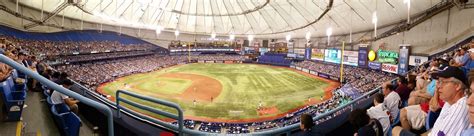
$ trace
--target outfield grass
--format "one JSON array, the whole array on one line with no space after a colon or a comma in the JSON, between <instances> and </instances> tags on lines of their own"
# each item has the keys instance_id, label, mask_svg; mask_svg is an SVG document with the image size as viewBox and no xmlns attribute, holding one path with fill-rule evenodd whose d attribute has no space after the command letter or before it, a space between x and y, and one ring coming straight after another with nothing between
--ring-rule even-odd
<instances>
[{"instance_id":1,"label":"outfield grass","mask_svg":"<svg viewBox=\"0 0 474 136\"><path fill-rule=\"evenodd\" d=\"M117 89L125 89L145 95L176 102L185 110L185 116L194 117L203 117L217 119L230 119L234 120L243 119L252 119L277 115L299 107L304 105L308 98L314 98L319 100L324 94L324 88L330 86L328 82L303 75L286 68L282 68L262 65L244 64L190 64L173 67L167 69L144 74L137 74L121 78L117 81L111 82L103 87L104 92L114 96ZM219 95L211 102L198 102L194 106L192 100L186 99L180 99L178 96L191 85L193 81L183 79L164 77L160 77L164 74L169 74L172 73L181 73L201 75L213 78L219 81L222 85L222 89ZM272 114L262 115L258 115L257 109L260 102L265 107L276 107L279 111ZM138 100L141 103L149 105L156 108L162 108L162 107ZM124 88L124 83L134 87L128 88ZM196 92L200 94L205 92ZM171 110L167 108L163 110ZM143 112L149 114L148 112Z\"/></svg>"}]
</instances>

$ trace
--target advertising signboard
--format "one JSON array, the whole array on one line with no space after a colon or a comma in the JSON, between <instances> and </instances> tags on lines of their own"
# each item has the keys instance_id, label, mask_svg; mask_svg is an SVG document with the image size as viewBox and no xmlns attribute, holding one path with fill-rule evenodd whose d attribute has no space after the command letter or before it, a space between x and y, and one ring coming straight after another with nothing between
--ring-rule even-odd
<instances>
[{"instance_id":1,"label":"advertising signboard","mask_svg":"<svg viewBox=\"0 0 474 136\"><path fill-rule=\"evenodd\" d=\"M311 54L311 59L313 60L317 60L324 61L325 54L325 50L323 49L319 49L313 48Z\"/></svg>"},{"instance_id":2,"label":"advertising signboard","mask_svg":"<svg viewBox=\"0 0 474 136\"><path fill-rule=\"evenodd\" d=\"M403 75L408 71L408 65L409 49L410 49L408 44L402 44L404 45L400 45L400 49L399 54L400 52L399 59L398 70L398 74Z\"/></svg>"},{"instance_id":3,"label":"advertising signboard","mask_svg":"<svg viewBox=\"0 0 474 136\"><path fill-rule=\"evenodd\" d=\"M398 74L398 65L389 64L385 63L383 63L381 67L382 71L383 71L391 73Z\"/></svg>"},{"instance_id":4,"label":"advertising signboard","mask_svg":"<svg viewBox=\"0 0 474 136\"><path fill-rule=\"evenodd\" d=\"M394 64L398 64L398 62L399 54L396 52L392 51L378 50L377 53L377 61L381 63L387 63Z\"/></svg>"},{"instance_id":5,"label":"advertising signboard","mask_svg":"<svg viewBox=\"0 0 474 136\"><path fill-rule=\"evenodd\" d=\"M368 57L367 45L361 45L363 44L359 45L359 49L358 64L359 67L367 67Z\"/></svg>"},{"instance_id":6,"label":"advertising signboard","mask_svg":"<svg viewBox=\"0 0 474 136\"><path fill-rule=\"evenodd\" d=\"M413 56L413 55L409 57L409 65L412 66L418 66L424 63L424 62L428 61L428 57L426 56Z\"/></svg>"},{"instance_id":7,"label":"advertising signboard","mask_svg":"<svg viewBox=\"0 0 474 136\"><path fill-rule=\"evenodd\" d=\"M343 59L343 64L355 66L358 66L358 60L359 52L355 51L344 51L343 56L344 56Z\"/></svg>"},{"instance_id":8,"label":"advertising signboard","mask_svg":"<svg viewBox=\"0 0 474 136\"><path fill-rule=\"evenodd\" d=\"M375 62L368 62L368 66L370 69L379 70L381 69L381 63Z\"/></svg>"},{"instance_id":9,"label":"advertising signboard","mask_svg":"<svg viewBox=\"0 0 474 136\"><path fill-rule=\"evenodd\" d=\"M341 50L333 49L326 49L325 52L325 56L324 61L328 62L335 63L339 64L341 59Z\"/></svg>"}]
</instances>

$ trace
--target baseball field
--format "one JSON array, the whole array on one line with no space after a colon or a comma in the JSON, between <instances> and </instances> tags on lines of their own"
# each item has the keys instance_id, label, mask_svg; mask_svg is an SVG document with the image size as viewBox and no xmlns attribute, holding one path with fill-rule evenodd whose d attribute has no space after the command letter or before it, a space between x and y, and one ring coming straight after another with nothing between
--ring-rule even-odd
<instances>
[{"instance_id":1,"label":"baseball field","mask_svg":"<svg viewBox=\"0 0 474 136\"><path fill-rule=\"evenodd\" d=\"M114 100L115 92L120 89L129 91L148 96L170 101L179 104L184 111L185 118L190 119L206 121L233 122L248 122L273 119L284 116L288 113L296 110L307 105L320 102L331 97L331 91L339 85L340 83L320 78L303 72L284 67L250 64L228 64L206 63L195 63L175 66L148 73L136 74L120 78L111 82L103 84L98 88L98 91L112 96L111 99ZM164 110L169 112L176 113L176 111L144 101L124 96L126 98L151 107ZM124 104L128 107L139 112L158 118L163 118L152 113L136 109L128 105Z\"/></svg>"}]
</instances>

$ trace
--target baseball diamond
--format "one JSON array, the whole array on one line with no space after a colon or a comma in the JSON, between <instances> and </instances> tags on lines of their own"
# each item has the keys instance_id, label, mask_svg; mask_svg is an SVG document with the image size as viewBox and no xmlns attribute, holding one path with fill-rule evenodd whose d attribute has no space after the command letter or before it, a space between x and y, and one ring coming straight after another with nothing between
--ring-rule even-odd
<instances>
[{"instance_id":1,"label":"baseball diamond","mask_svg":"<svg viewBox=\"0 0 474 136\"><path fill-rule=\"evenodd\" d=\"M112 95L112 100L114 99L114 95L117 90L125 90L135 92L144 95L174 102L179 104L184 110L185 119L190 119L206 121L235 122L248 122L275 119L310 104L314 104L331 97L331 90L339 86L338 82L325 79L306 73L285 67L250 64L232 64L196 63L173 66L153 72L130 75L101 85L98 90L106 94ZM168 108L151 104L145 101L129 98L139 103L164 110L172 113L177 111ZM130 108L154 117L167 120L157 115L128 106Z\"/></svg>"}]
</instances>

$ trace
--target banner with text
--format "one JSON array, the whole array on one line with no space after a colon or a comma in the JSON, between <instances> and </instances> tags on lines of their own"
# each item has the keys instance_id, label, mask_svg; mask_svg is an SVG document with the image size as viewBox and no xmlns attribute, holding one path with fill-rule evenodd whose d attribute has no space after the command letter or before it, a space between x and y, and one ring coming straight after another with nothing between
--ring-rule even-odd
<instances>
[{"instance_id":1,"label":"banner with text","mask_svg":"<svg viewBox=\"0 0 474 136\"><path fill-rule=\"evenodd\" d=\"M409 65L412 66L418 66L426 62L427 60L428 62L428 57L426 56L413 56L413 55L409 57Z\"/></svg>"},{"instance_id":2,"label":"banner with text","mask_svg":"<svg viewBox=\"0 0 474 136\"><path fill-rule=\"evenodd\" d=\"M324 61L334 63L340 64L341 58L341 50L333 49L326 49L325 52L325 56Z\"/></svg>"},{"instance_id":3,"label":"banner with text","mask_svg":"<svg viewBox=\"0 0 474 136\"><path fill-rule=\"evenodd\" d=\"M365 67L363 68L367 67L368 57L368 51L367 51L368 49L367 44L359 44L359 48L358 65L360 67Z\"/></svg>"},{"instance_id":4,"label":"banner with text","mask_svg":"<svg viewBox=\"0 0 474 136\"><path fill-rule=\"evenodd\" d=\"M391 73L398 74L398 65L389 64L385 63L383 63L381 68L382 70L383 71Z\"/></svg>"},{"instance_id":5,"label":"banner with text","mask_svg":"<svg viewBox=\"0 0 474 136\"><path fill-rule=\"evenodd\" d=\"M343 56L343 64L355 66L358 66L358 60L359 52L355 51L347 51L345 50L343 54L344 58Z\"/></svg>"},{"instance_id":6,"label":"banner with text","mask_svg":"<svg viewBox=\"0 0 474 136\"><path fill-rule=\"evenodd\" d=\"M311 59L311 48L306 48L305 51L305 59L309 59L307 60Z\"/></svg>"},{"instance_id":7,"label":"banner with text","mask_svg":"<svg viewBox=\"0 0 474 136\"><path fill-rule=\"evenodd\" d=\"M368 66L370 69L379 70L381 69L381 63L375 62L368 62Z\"/></svg>"},{"instance_id":8,"label":"banner with text","mask_svg":"<svg viewBox=\"0 0 474 136\"><path fill-rule=\"evenodd\" d=\"M311 54L311 59L313 60L317 60L324 61L325 51L324 49L317 49L313 48Z\"/></svg>"},{"instance_id":9,"label":"banner with text","mask_svg":"<svg viewBox=\"0 0 474 136\"><path fill-rule=\"evenodd\" d=\"M400 52L399 59L398 70L398 74L403 75L408 71L408 65L409 51L410 47L409 44L402 44L401 46L400 44L400 49L399 54Z\"/></svg>"}]
</instances>

